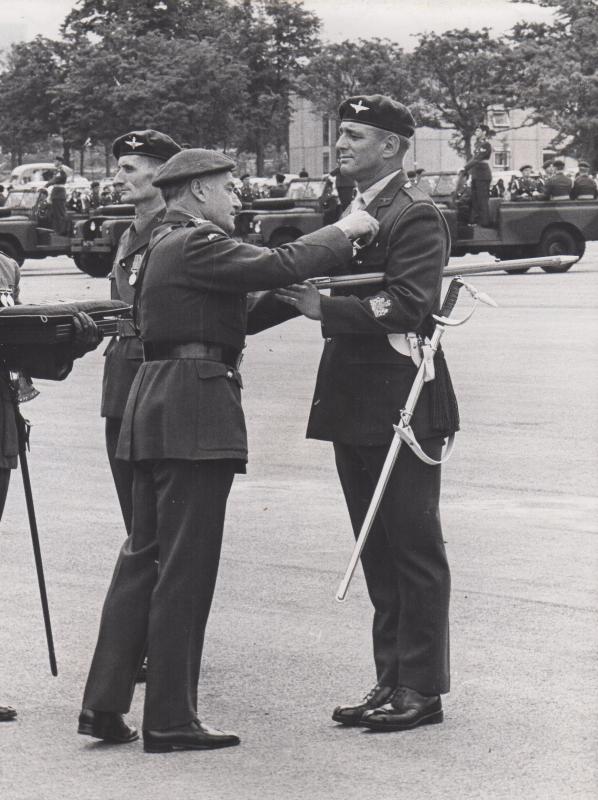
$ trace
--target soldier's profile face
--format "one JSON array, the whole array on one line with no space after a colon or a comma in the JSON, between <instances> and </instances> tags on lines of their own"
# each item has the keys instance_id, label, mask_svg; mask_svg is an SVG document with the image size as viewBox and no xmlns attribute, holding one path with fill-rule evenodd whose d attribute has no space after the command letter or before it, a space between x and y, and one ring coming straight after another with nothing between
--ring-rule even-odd
<instances>
[{"instance_id":1,"label":"soldier's profile face","mask_svg":"<svg viewBox=\"0 0 598 800\"><path fill-rule=\"evenodd\" d=\"M384 161L382 156L383 148L383 134L378 129L371 126L353 122L342 122L340 128L339 137L336 144L339 165L342 174L349 176L358 182L366 180L370 177L376 175Z\"/></svg>"},{"instance_id":2,"label":"soldier's profile face","mask_svg":"<svg viewBox=\"0 0 598 800\"><path fill-rule=\"evenodd\" d=\"M155 174L162 161L141 155L128 154L120 157L118 161L118 170L114 179L114 186L121 192L121 197L124 202L136 204L156 198L160 193L159 189L152 185Z\"/></svg>"},{"instance_id":3,"label":"soldier's profile face","mask_svg":"<svg viewBox=\"0 0 598 800\"><path fill-rule=\"evenodd\" d=\"M213 222L229 234L234 233L235 223L234 217L237 211L243 206L235 191L235 185L232 173L228 171L207 176L201 182L204 197L202 211L205 218Z\"/></svg>"}]
</instances>

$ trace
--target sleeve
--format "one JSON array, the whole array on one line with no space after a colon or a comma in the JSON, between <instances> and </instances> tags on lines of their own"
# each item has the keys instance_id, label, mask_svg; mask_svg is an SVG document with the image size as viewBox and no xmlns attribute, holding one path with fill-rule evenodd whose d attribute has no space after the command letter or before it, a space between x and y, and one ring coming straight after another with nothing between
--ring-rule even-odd
<instances>
[{"instance_id":1,"label":"sleeve","mask_svg":"<svg viewBox=\"0 0 598 800\"><path fill-rule=\"evenodd\" d=\"M374 295L363 299L355 296L322 296L322 335L327 337L343 334L361 334L382 335L390 333L401 333L418 330L428 315L436 309L440 288L443 269L446 263L448 252L447 235L443 221L437 208L429 202L416 202L404 212L392 229L385 273L386 287Z\"/></svg>"},{"instance_id":2,"label":"sleeve","mask_svg":"<svg viewBox=\"0 0 598 800\"><path fill-rule=\"evenodd\" d=\"M277 299L273 291L253 292L247 297L247 333L251 335L275 326L296 317L301 316L300 312L288 304Z\"/></svg>"},{"instance_id":3,"label":"sleeve","mask_svg":"<svg viewBox=\"0 0 598 800\"><path fill-rule=\"evenodd\" d=\"M570 194L571 199L577 199L579 193L579 184L577 180L577 178L573 183L573 185Z\"/></svg>"},{"instance_id":4,"label":"sleeve","mask_svg":"<svg viewBox=\"0 0 598 800\"><path fill-rule=\"evenodd\" d=\"M193 229L184 242L183 256L191 286L200 291L215 291L235 294L284 287L313 277L332 274L340 270L349 263L353 252L351 243L342 231L334 226L328 226L320 230L302 237L294 242L275 249L265 248L235 241L219 229L210 232L201 227Z\"/></svg>"}]
</instances>

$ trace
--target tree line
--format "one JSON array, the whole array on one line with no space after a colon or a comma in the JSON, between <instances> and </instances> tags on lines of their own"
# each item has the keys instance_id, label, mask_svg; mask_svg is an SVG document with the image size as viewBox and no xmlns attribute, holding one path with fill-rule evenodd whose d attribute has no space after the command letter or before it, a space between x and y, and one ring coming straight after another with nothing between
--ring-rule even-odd
<instances>
[{"instance_id":1,"label":"tree line","mask_svg":"<svg viewBox=\"0 0 598 800\"><path fill-rule=\"evenodd\" d=\"M470 158L473 133L491 106L531 109L526 124L545 122L557 131L554 147L598 164L598 0L521 0L556 9L553 23L519 23L506 37L493 38L488 29L421 34L412 53L385 38L327 43L321 40L319 18L296 0L78 0L64 21L59 39L41 37L13 45L5 56L0 79L0 143L14 165L51 135L60 137L67 163L78 153L81 166L90 143L103 148L108 169L110 142L125 129L157 127L185 145L214 147L255 154L258 174L263 174L266 152L286 153L293 96L306 96L324 115L335 116L340 99L355 93L385 93L411 106L419 124L432 126L449 125L455 129L453 147Z\"/></svg>"}]
</instances>

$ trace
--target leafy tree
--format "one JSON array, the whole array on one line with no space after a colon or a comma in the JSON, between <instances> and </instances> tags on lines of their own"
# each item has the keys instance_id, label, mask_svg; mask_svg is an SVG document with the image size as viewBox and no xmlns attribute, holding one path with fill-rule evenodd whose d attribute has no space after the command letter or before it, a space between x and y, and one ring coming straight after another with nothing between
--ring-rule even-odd
<instances>
[{"instance_id":1,"label":"leafy tree","mask_svg":"<svg viewBox=\"0 0 598 800\"><path fill-rule=\"evenodd\" d=\"M187 38L214 38L226 26L230 10L228 0L79 0L66 18L62 28L63 33L68 37L79 39L90 34L99 39L109 38L119 31L136 36L143 36L151 32L157 32L168 38L180 36Z\"/></svg>"},{"instance_id":2,"label":"leafy tree","mask_svg":"<svg viewBox=\"0 0 598 800\"><path fill-rule=\"evenodd\" d=\"M555 8L555 24L521 23L513 27L512 38L518 68L513 75L513 87L522 99L522 103L534 109L534 120L543 122L558 130L552 145L568 153L591 160L594 168L598 168L598 2L594 0L532 0L538 5Z\"/></svg>"},{"instance_id":3,"label":"leafy tree","mask_svg":"<svg viewBox=\"0 0 598 800\"><path fill-rule=\"evenodd\" d=\"M434 126L444 124L454 128L456 133L451 144L461 154L469 159L472 153L471 140L476 127L484 121L489 106L500 104L510 108L517 104L518 98L513 92L513 84L510 79L514 64L509 44L491 37L489 30L485 28L480 31L465 29L447 31L440 35L433 33L420 35L418 45L411 57L412 81L421 100L417 105L417 115L422 123Z\"/></svg>"},{"instance_id":4,"label":"leafy tree","mask_svg":"<svg viewBox=\"0 0 598 800\"><path fill-rule=\"evenodd\" d=\"M60 60L55 42L38 35L33 41L13 45L7 56L5 70L0 76L0 142L11 154L12 166L21 162L25 150L57 130L53 112L51 89L61 74Z\"/></svg>"},{"instance_id":5,"label":"leafy tree","mask_svg":"<svg viewBox=\"0 0 598 800\"><path fill-rule=\"evenodd\" d=\"M287 143L290 114L290 94L296 89L299 76L307 61L314 54L318 41L319 21L316 16L302 7L301 3L288 0L241 0L231 10L231 27L227 35L230 45L240 61L246 65L250 78L243 103L235 111L243 121L243 131L238 140L240 148L255 152L258 175L263 174L265 147L270 143L280 147Z\"/></svg>"},{"instance_id":6,"label":"leafy tree","mask_svg":"<svg viewBox=\"0 0 598 800\"><path fill-rule=\"evenodd\" d=\"M342 100L351 95L379 93L390 95L403 102L409 103L411 91L410 76L405 55L398 45L386 39L375 38L370 40L344 41L340 43L327 44L318 51L311 60L299 82L299 93L308 98L319 111L328 116L335 116Z\"/></svg>"}]
</instances>

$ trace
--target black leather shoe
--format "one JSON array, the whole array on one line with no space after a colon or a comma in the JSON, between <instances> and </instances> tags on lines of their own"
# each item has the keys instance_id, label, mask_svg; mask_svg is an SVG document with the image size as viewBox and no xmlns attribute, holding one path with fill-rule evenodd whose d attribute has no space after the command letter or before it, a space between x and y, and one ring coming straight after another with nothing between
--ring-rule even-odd
<instances>
[{"instance_id":1,"label":"black leather shoe","mask_svg":"<svg viewBox=\"0 0 598 800\"><path fill-rule=\"evenodd\" d=\"M430 696L425 696L412 689L405 687L399 687L393 694L388 703L380 707L365 712L361 721L361 725L375 731L398 731L412 729L422 725L442 723L443 719L443 713L440 695Z\"/></svg>"},{"instance_id":2,"label":"black leather shoe","mask_svg":"<svg viewBox=\"0 0 598 800\"><path fill-rule=\"evenodd\" d=\"M222 748L240 744L240 739L235 733L225 732L209 727L198 720L194 720L185 725L163 730L143 730L144 752L161 753L186 750L198 750Z\"/></svg>"},{"instance_id":3,"label":"black leather shoe","mask_svg":"<svg viewBox=\"0 0 598 800\"><path fill-rule=\"evenodd\" d=\"M379 707L388 701L395 688L377 683L359 704L351 705L338 706L333 710L332 719L336 722L349 726L358 726L365 712Z\"/></svg>"},{"instance_id":4,"label":"black leather shoe","mask_svg":"<svg viewBox=\"0 0 598 800\"><path fill-rule=\"evenodd\" d=\"M128 743L136 740L140 737L136 728L126 725L122 714L115 712L97 711L83 708L79 716L78 733L117 744Z\"/></svg>"},{"instance_id":5,"label":"black leather shoe","mask_svg":"<svg viewBox=\"0 0 598 800\"><path fill-rule=\"evenodd\" d=\"M5 706L0 706L0 722L10 721L16 719L17 713L15 709L9 706L3 707Z\"/></svg>"}]
</instances>

